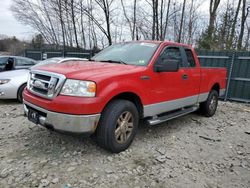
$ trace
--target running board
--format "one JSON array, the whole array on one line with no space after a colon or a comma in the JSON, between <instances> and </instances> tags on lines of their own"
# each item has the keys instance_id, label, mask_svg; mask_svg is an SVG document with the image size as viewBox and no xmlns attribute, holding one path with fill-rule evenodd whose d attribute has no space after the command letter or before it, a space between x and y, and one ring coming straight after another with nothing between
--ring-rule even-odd
<instances>
[{"instance_id":1,"label":"running board","mask_svg":"<svg viewBox=\"0 0 250 188\"><path fill-rule=\"evenodd\" d=\"M193 106L191 107L182 109L169 114L157 117L152 119L148 119L147 122L150 125L154 125L162 123L175 118L191 113L197 110L198 108L197 106Z\"/></svg>"}]
</instances>

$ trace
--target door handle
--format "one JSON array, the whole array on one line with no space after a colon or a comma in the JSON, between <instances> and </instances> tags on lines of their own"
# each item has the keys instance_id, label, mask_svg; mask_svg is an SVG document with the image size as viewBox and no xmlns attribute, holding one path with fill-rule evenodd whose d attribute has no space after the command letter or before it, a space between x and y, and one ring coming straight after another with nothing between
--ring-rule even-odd
<instances>
[{"instance_id":1,"label":"door handle","mask_svg":"<svg viewBox=\"0 0 250 188\"><path fill-rule=\"evenodd\" d=\"M141 76L140 79L143 80L150 80L150 77L148 76Z\"/></svg>"},{"instance_id":2,"label":"door handle","mask_svg":"<svg viewBox=\"0 0 250 188\"><path fill-rule=\"evenodd\" d=\"M183 74L182 77L183 80L187 80L188 79L188 75L187 74Z\"/></svg>"}]
</instances>

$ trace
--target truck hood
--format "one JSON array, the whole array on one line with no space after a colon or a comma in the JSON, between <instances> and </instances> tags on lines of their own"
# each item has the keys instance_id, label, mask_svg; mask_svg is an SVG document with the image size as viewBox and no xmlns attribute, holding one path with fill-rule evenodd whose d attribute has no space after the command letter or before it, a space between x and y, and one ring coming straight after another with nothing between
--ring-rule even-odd
<instances>
[{"instance_id":1,"label":"truck hood","mask_svg":"<svg viewBox=\"0 0 250 188\"><path fill-rule=\"evenodd\" d=\"M35 69L36 70L40 70L45 71L62 74L66 76L66 78L83 80L83 79L96 81L95 80L95 79L115 76L116 75L126 74L145 70L147 68L145 67L138 66L132 65L128 65L112 63L95 62L91 61L71 61L73 62L69 62L58 64L53 64L49 65L41 66Z\"/></svg>"}]
</instances>

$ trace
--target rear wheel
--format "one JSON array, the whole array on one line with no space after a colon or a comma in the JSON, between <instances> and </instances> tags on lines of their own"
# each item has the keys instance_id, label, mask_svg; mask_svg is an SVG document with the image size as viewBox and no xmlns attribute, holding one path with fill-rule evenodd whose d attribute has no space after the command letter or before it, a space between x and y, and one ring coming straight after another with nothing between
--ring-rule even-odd
<instances>
[{"instance_id":1,"label":"rear wheel","mask_svg":"<svg viewBox=\"0 0 250 188\"><path fill-rule=\"evenodd\" d=\"M19 87L17 94L17 100L21 103L23 103L23 95L22 95L25 88L27 84L23 84L23 85Z\"/></svg>"},{"instance_id":2,"label":"rear wheel","mask_svg":"<svg viewBox=\"0 0 250 188\"><path fill-rule=\"evenodd\" d=\"M136 134L138 126L139 119L138 110L132 102L125 100L114 100L107 106L103 112L97 129L96 136L97 143L102 147L115 153L118 153L127 149L131 144Z\"/></svg>"},{"instance_id":3,"label":"rear wheel","mask_svg":"<svg viewBox=\"0 0 250 188\"><path fill-rule=\"evenodd\" d=\"M218 99L219 95L217 91L213 90L209 93L209 95L206 101L200 104L200 110L203 115L207 117L210 117L214 115L217 109L218 101Z\"/></svg>"}]
</instances>

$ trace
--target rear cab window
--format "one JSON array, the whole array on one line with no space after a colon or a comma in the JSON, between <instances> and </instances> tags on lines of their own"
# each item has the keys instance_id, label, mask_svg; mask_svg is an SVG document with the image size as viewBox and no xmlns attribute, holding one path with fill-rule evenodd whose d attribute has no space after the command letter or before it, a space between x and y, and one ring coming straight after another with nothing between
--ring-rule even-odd
<instances>
[{"instance_id":1,"label":"rear cab window","mask_svg":"<svg viewBox=\"0 0 250 188\"><path fill-rule=\"evenodd\" d=\"M186 54L187 60L187 67L192 67L190 68L195 67L196 67L196 64L195 59L193 55L193 53L191 49L184 49Z\"/></svg>"}]
</instances>

